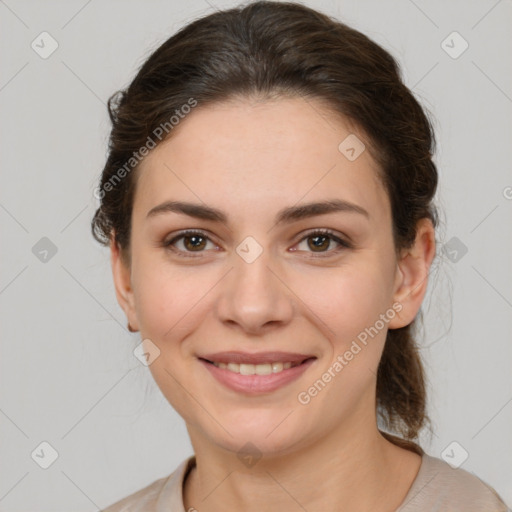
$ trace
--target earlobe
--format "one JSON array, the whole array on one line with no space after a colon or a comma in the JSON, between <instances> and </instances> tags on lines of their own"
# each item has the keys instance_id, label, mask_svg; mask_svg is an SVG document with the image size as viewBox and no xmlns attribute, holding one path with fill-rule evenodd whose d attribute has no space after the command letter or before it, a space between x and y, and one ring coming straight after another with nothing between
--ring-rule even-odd
<instances>
[{"instance_id":1,"label":"earlobe","mask_svg":"<svg viewBox=\"0 0 512 512\"><path fill-rule=\"evenodd\" d=\"M134 329L133 333L138 330L138 324L135 312L133 290L131 284L131 272L129 267L123 259L121 253L120 249L113 234L110 241L111 261L111 266L115 288L116 296L119 304L125 313L129 324Z\"/></svg>"},{"instance_id":2,"label":"earlobe","mask_svg":"<svg viewBox=\"0 0 512 512\"><path fill-rule=\"evenodd\" d=\"M395 289L393 300L401 304L402 308L398 314L389 322L389 329L395 329L409 325L414 319L419 311L428 286L428 278L431 264L435 255L435 232L431 219L425 218L418 222L416 237L414 245L403 251L400 259L397 263Z\"/></svg>"}]
</instances>

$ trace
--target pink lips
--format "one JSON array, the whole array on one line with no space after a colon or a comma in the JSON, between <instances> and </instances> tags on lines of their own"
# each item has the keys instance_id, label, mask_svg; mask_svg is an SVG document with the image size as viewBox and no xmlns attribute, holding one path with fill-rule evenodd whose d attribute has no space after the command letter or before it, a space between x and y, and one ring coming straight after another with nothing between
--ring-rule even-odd
<instances>
[{"instance_id":1,"label":"pink lips","mask_svg":"<svg viewBox=\"0 0 512 512\"><path fill-rule=\"evenodd\" d=\"M287 384L300 377L314 361L316 357L310 354L304 354L284 352L273 352L249 353L233 351L202 355L199 360L218 382L235 391L251 395L271 392ZM280 363L291 362L294 366L276 373L265 375L244 375L214 366L213 362L217 363L260 364L280 362Z\"/></svg>"}]
</instances>

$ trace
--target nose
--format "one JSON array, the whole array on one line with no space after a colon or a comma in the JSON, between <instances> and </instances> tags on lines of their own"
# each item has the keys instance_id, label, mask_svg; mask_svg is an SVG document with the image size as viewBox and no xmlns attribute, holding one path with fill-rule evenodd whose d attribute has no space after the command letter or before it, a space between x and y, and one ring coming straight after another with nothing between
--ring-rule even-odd
<instances>
[{"instance_id":1,"label":"nose","mask_svg":"<svg viewBox=\"0 0 512 512\"><path fill-rule=\"evenodd\" d=\"M284 326L290 322L294 313L294 296L286 282L286 277L280 267L267 256L268 251L263 251L259 257L250 263L237 254L233 254L233 268L220 283L219 294L216 304L216 312L220 321L232 328L237 328L242 331L254 335L261 335L269 330Z\"/></svg>"}]
</instances>

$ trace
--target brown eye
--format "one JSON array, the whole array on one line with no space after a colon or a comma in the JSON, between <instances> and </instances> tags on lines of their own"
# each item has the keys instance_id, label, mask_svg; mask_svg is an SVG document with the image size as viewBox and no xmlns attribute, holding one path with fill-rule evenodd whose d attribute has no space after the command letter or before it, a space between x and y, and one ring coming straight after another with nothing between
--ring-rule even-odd
<instances>
[{"instance_id":1,"label":"brown eye","mask_svg":"<svg viewBox=\"0 0 512 512\"><path fill-rule=\"evenodd\" d=\"M184 245L187 250L196 251L200 251L205 247L206 243L206 238L200 235L188 235L183 237Z\"/></svg>"},{"instance_id":2,"label":"brown eye","mask_svg":"<svg viewBox=\"0 0 512 512\"><path fill-rule=\"evenodd\" d=\"M180 255L186 256L192 253L199 253L204 252L208 242L212 243L208 236L201 232L195 231L187 231L181 233L170 240L163 243L163 246L172 250Z\"/></svg>"},{"instance_id":3,"label":"brown eye","mask_svg":"<svg viewBox=\"0 0 512 512\"><path fill-rule=\"evenodd\" d=\"M307 244L309 247L315 251L319 248L323 253L323 249L328 249L330 245L332 240L330 237L323 235L316 235L314 236L310 236L306 239L313 242Z\"/></svg>"},{"instance_id":4,"label":"brown eye","mask_svg":"<svg viewBox=\"0 0 512 512\"><path fill-rule=\"evenodd\" d=\"M306 252L321 253L325 253L329 256L334 253L338 253L342 250L351 247L351 245L337 236L332 232L328 230L317 230L308 234L299 242L299 246L304 243L307 245ZM329 250L333 243L333 242L339 246L334 249Z\"/></svg>"}]
</instances>

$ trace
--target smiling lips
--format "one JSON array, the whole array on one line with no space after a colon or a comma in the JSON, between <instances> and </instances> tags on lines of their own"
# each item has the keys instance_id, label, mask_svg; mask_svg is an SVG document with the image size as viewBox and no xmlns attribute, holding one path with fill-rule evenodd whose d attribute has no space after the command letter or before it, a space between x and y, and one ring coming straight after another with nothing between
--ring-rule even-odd
<instances>
[{"instance_id":1,"label":"smiling lips","mask_svg":"<svg viewBox=\"0 0 512 512\"><path fill-rule=\"evenodd\" d=\"M254 354L239 352L224 352L202 356L199 359L219 382L233 390L249 394L268 393L296 379L312 364L316 357L312 355L280 352L269 352Z\"/></svg>"}]
</instances>

